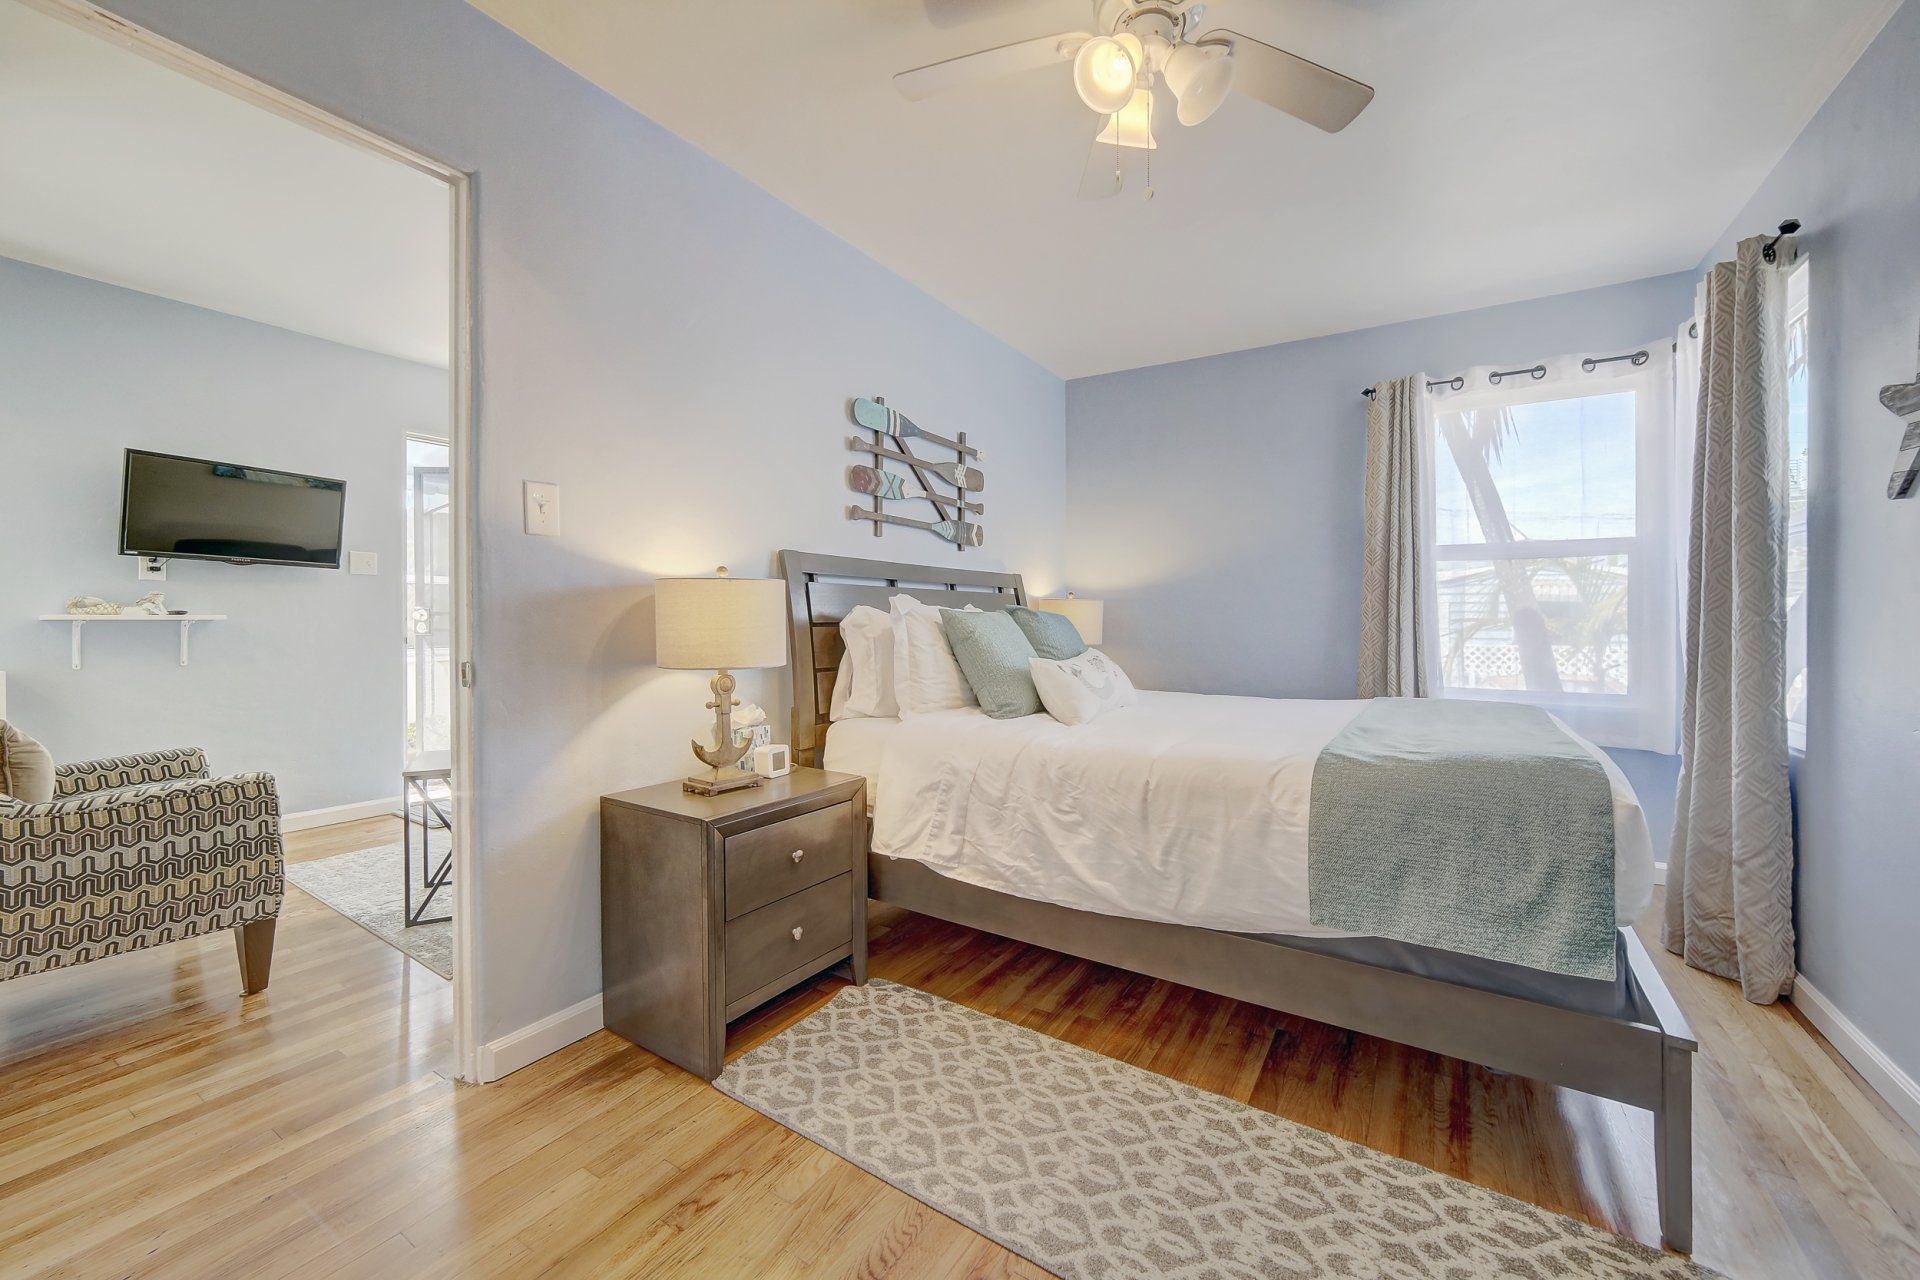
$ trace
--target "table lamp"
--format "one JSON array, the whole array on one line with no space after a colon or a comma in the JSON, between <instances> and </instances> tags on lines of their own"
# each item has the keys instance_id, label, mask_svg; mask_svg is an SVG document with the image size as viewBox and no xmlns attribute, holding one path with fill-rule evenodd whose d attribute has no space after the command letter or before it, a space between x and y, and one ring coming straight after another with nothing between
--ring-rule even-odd
<instances>
[{"instance_id":1,"label":"table lamp","mask_svg":"<svg viewBox=\"0 0 1920 1280\"><path fill-rule=\"evenodd\" d=\"M1031 608L1064 616L1072 623L1084 642L1091 646L1100 645L1103 635L1104 601L1081 599L1069 591L1064 599L1039 599L1031 602Z\"/></svg>"},{"instance_id":2,"label":"table lamp","mask_svg":"<svg viewBox=\"0 0 1920 1280\"><path fill-rule=\"evenodd\" d=\"M774 579L729 578L723 565L713 577L663 577L656 582L656 623L657 665L669 669L717 671L711 683L713 699L706 705L715 711L715 745L711 751L694 741L692 751L710 772L688 776L683 784L684 791L711 796L762 783L760 775L737 767L750 745L734 743L731 720L736 684L733 669L783 667L787 661L786 611L782 581Z\"/></svg>"}]
</instances>

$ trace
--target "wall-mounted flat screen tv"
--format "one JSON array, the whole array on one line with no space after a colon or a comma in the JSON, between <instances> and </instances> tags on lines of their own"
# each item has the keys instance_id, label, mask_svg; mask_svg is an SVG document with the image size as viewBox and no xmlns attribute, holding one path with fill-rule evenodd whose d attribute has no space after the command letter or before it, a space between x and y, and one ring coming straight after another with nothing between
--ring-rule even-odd
<instances>
[{"instance_id":1,"label":"wall-mounted flat screen tv","mask_svg":"<svg viewBox=\"0 0 1920 1280\"><path fill-rule=\"evenodd\" d=\"M340 480L267 468L126 449L119 554L136 556L212 560L234 563L340 568L345 486Z\"/></svg>"}]
</instances>

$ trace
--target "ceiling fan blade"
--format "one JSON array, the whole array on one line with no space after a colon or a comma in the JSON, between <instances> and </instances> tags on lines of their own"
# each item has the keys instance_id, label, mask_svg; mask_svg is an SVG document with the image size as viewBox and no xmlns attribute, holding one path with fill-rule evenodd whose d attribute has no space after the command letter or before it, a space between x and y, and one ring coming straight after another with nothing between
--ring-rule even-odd
<instances>
[{"instance_id":1,"label":"ceiling fan blade","mask_svg":"<svg viewBox=\"0 0 1920 1280\"><path fill-rule=\"evenodd\" d=\"M942 61L896 74L893 78L896 88L907 99L917 101L965 84L1004 76L1061 62L1071 58L1089 37L1085 32L1067 32L1035 38Z\"/></svg>"},{"instance_id":2,"label":"ceiling fan blade","mask_svg":"<svg viewBox=\"0 0 1920 1280\"><path fill-rule=\"evenodd\" d=\"M1095 201L1111 198L1120 194L1133 174L1137 163L1138 150L1130 147L1118 147L1096 138L1090 148L1077 195L1081 201Z\"/></svg>"},{"instance_id":3,"label":"ceiling fan blade","mask_svg":"<svg viewBox=\"0 0 1920 1280\"><path fill-rule=\"evenodd\" d=\"M1197 42L1204 45L1223 44L1230 48L1235 60L1233 92L1247 94L1329 133L1340 132L1373 100L1374 88L1300 57L1237 32L1217 28L1208 32Z\"/></svg>"}]
</instances>

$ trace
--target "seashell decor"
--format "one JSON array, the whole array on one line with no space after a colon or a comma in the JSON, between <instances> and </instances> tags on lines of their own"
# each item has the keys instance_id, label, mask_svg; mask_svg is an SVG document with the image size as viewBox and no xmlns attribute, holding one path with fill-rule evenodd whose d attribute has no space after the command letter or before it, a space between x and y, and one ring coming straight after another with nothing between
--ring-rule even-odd
<instances>
[{"instance_id":1,"label":"seashell decor","mask_svg":"<svg viewBox=\"0 0 1920 1280\"><path fill-rule=\"evenodd\" d=\"M128 605L123 605L94 596L76 596L69 599L65 608L66 614L78 616L115 616L129 613L162 616L167 614L162 592L150 592Z\"/></svg>"}]
</instances>

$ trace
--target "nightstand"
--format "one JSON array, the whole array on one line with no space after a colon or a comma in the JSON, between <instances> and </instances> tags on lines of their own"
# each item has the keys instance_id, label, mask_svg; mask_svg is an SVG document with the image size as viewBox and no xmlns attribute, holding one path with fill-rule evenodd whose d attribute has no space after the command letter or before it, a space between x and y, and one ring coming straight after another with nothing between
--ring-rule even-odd
<instances>
[{"instance_id":1,"label":"nightstand","mask_svg":"<svg viewBox=\"0 0 1920 1280\"><path fill-rule=\"evenodd\" d=\"M858 776L795 767L789 774L754 787L710 797L683 792L679 781L605 796L601 800L601 899L605 1027L708 1080L720 1074L728 1022L829 966L847 960L856 985L866 980L866 783Z\"/></svg>"}]
</instances>

